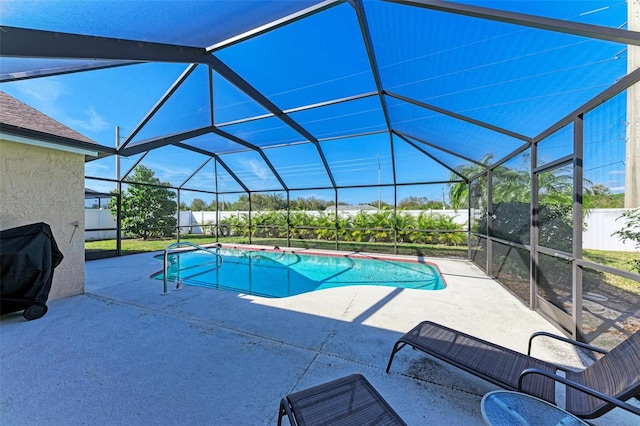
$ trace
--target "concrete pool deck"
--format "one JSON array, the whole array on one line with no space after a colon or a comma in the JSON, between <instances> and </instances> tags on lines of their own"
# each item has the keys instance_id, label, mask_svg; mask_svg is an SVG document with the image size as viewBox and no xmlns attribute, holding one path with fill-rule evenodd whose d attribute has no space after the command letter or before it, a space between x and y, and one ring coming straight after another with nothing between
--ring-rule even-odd
<instances>
[{"instance_id":1,"label":"concrete pool deck","mask_svg":"<svg viewBox=\"0 0 640 426\"><path fill-rule=\"evenodd\" d=\"M0 422L4 425L276 425L279 400L288 393L353 373L362 373L409 425L483 425L479 400L496 386L407 348L397 354L390 374L384 373L393 342L420 321L432 320L525 353L532 331L557 331L469 261L434 259L447 282L447 289L434 291L411 290L386 287L356 287L334 288L281 299L270 299L189 286L162 297L162 282L148 277L161 268L161 263L151 253L86 262L86 294L48 302L49 311L42 319L26 322L20 312L0 317ZM571 348L541 340L534 348L534 356L572 365L579 361ZM591 423L598 425L638 425L638 417L617 409Z\"/></svg>"}]
</instances>

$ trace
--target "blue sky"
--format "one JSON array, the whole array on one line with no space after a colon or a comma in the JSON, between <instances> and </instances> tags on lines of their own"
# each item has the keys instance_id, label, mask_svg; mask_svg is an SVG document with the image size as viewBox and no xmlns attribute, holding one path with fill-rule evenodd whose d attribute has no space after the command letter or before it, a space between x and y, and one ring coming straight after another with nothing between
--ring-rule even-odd
<instances>
[{"instance_id":1,"label":"blue sky","mask_svg":"<svg viewBox=\"0 0 640 426\"><path fill-rule=\"evenodd\" d=\"M383 86L388 91L518 132L532 137L610 85L626 72L626 46L375 1L364 1ZM376 88L354 11L347 3L220 51L216 55L282 110L370 92ZM125 138L185 69L187 65L155 63L92 71L2 84L1 89L105 146L115 145L115 126ZM208 44L204 37L212 32L198 11L203 2L182 3L178 11L170 1L120 2L5 1L0 6L1 24L65 31L94 31L99 34L134 38L153 34L160 41ZM387 98L393 128L476 160L491 152L497 159L519 147L522 141L473 126L395 99ZM388 135L379 134L320 143L338 185L393 183L391 149ZM615 192L621 191L624 174L624 98L619 97L588 116L585 125L590 158L584 160L592 181L605 183ZM209 120L208 70L200 65L133 141L204 126ZM381 130L387 127L376 96L337 105L293 113L291 117L318 138ZM609 1L465 2L613 27L623 26L626 20L626 2ZM265 153L291 188L330 185L314 145L304 144L290 148L265 149ZM265 109L214 72L214 122L218 124L263 114ZM394 139L397 182L446 180L451 173L400 139ZM160 179L178 185L207 160L201 155L167 147L149 155L141 163L153 168ZM273 117L248 123L223 126L223 130L258 146L280 143L304 142L304 138ZM226 154L222 157L253 190L269 190L280 186L257 153ZM554 143L543 144L543 162L564 154L571 139L557 134ZM215 135L208 135L186 143L225 152L235 145ZM406 194L441 200L442 184L399 190L399 201ZM114 177L113 158L87 163L87 176ZM193 189L213 190L211 161L189 182ZM376 200L379 192L375 189L342 191L347 202L358 203ZM469 163L465 160L424 145L425 150L454 167ZM333 191L305 191L305 195L333 199ZM241 190L229 176L222 175L226 190ZM177 30L169 34L156 29L159 20ZM111 187L94 180L86 186L105 191ZM78 15L101 6L101 12L79 20ZM132 25L141 11L149 13L139 26ZM138 156L122 160L124 171L137 160ZM393 202L392 192L384 189L383 200ZM233 5L217 2L228 14ZM176 31L192 25L200 31ZM197 194L182 195L187 204Z\"/></svg>"}]
</instances>

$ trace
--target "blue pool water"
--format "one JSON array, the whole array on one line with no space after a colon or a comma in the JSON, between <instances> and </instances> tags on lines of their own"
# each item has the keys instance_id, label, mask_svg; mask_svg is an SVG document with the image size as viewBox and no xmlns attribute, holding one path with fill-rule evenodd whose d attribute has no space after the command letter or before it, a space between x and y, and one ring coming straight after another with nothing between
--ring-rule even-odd
<instances>
[{"instance_id":1,"label":"blue pool water","mask_svg":"<svg viewBox=\"0 0 640 426\"><path fill-rule=\"evenodd\" d=\"M314 255L264 251L251 251L223 248L215 250L222 256L223 262L221 267L216 255L199 250L170 254L169 259L168 281L237 292L268 297L285 297L327 288L358 285L373 285L426 290L436 290L445 288L445 284L437 268L425 263L392 261L386 260ZM162 272L154 278L163 279Z\"/></svg>"}]
</instances>

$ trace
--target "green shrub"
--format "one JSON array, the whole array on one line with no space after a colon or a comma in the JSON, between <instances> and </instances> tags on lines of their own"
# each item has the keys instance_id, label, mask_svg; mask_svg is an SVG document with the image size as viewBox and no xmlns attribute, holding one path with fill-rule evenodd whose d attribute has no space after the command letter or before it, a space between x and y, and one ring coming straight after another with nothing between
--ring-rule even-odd
<instances>
[{"instance_id":1,"label":"green shrub","mask_svg":"<svg viewBox=\"0 0 640 426\"><path fill-rule=\"evenodd\" d=\"M457 225L451 217L423 212L416 218L399 211L395 218L392 210L383 210L375 213L360 212L354 216L339 215L336 223L335 213L322 213L316 216L300 211L292 211L289 215L289 237L295 239L314 239L322 241L335 241L337 231L339 241L365 243L393 243L395 232L399 243L422 243L452 245L461 245L467 240L462 225ZM254 237L286 238L287 216L284 211L270 211L252 214L251 232ZM229 230L231 236L249 236L248 214L225 218L220 221L221 228Z\"/></svg>"},{"instance_id":2,"label":"green shrub","mask_svg":"<svg viewBox=\"0 0 640 426\"><path fill-rule=\"evenodd\" d=\"M625 218L626 222L622 229L613 233L612 236L617 235L622 242L630 241L635 243L636 248L640 248L640 207L635 209L626 211L619 217L615 220ZM640 273L640 259L633 259L631 262L631 269L636 272Z\"/></svg>"}]
</instances>

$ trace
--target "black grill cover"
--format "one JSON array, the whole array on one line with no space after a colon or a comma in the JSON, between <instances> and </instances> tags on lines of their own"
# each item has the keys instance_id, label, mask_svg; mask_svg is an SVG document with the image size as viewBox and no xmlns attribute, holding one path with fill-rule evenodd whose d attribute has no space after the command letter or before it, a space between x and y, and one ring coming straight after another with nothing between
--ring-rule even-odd
<instances>
[{"instance_id":1,"label":"black grill cover","mask_svg":"<svg viewBox=\"0 0 640 426\"><path fill-rule=\"evenodd\" d=\"M52 282L54 269L62 262L63 256L56 243L49 225L45 223L36 223L11 229L0 231L0 313L12 312L26 308L35 303L43 303L47 301Z\"/></svg>"}]
</instances>

